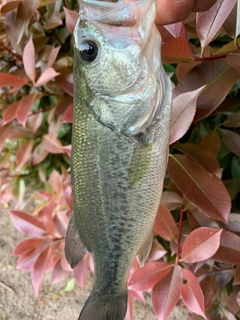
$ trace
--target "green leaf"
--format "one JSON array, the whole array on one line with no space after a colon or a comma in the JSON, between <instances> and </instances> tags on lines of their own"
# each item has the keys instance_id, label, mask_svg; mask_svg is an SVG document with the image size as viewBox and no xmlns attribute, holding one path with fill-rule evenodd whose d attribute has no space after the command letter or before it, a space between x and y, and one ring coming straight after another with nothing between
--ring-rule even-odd
<instances>
[{"instance_id":1,"label":"green leaf","mask_svg":"<svg viewBox=\"0 0 240 320\"><path fill-rule=\"evenodd\" d=\"M65 289L63 290L67 292L68 292L72 291L75 287L76 286L76 282L74 278L73 278L69 281L68 282Z\"/></svg>"}]
</instances>

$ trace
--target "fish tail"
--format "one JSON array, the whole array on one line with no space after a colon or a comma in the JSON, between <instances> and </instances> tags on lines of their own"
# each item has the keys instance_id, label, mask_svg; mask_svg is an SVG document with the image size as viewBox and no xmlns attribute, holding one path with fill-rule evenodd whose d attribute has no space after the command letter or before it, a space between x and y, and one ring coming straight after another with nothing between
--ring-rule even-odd
<instances>
[{"instance_id":1,"label":"fish tail","mask_svg":"<svg viewBox=\"0 0 240 320\"><path fill-rule=\"evenodd\" d=\"M89 296L79 316L78 320L124 320L127 310L127 300L128 298L127 291L123 294L118 296L114 296L108 299L98 296L100 295L95 296L93 292Z\"/></svg>"}]
</instances>

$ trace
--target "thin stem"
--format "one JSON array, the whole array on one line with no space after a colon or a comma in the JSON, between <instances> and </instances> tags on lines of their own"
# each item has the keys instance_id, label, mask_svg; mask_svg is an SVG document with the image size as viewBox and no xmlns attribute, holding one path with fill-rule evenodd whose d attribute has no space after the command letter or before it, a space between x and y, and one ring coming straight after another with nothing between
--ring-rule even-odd
<instances>
[{"instance_id":1,"label":"thin stem","mask_svg":"<svg viewBox=\"0 0 240 320\"><path fill-rule=\"evenodd\" d=\"M194 57L194 61L196 62L207 61L212 61L222 59L227 57L227 54L224 54L222 55L210 57L201 57L203 58Z\"/></svg>"},{"instance_id":2,"label":"thin stem","mask_svg":"<svg viewBox=\"0 0 240 320\"><path fill-rule=\"evenodd\" d=\"M183 206L182 205L180 213L179 226L179 231L178 242L177 249L176 264L179 265L180 258L181 252L181 239L182 235L183 221L183 217L184 211L185 211Z\"/></svg>"}]
</instances>

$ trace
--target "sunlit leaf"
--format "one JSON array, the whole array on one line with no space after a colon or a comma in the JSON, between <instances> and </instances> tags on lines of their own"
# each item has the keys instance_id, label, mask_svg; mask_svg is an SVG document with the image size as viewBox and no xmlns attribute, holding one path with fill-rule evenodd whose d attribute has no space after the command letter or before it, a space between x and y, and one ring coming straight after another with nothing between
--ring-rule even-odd
<instances>
[{"instance_id":1,"label":"sunlit leaf","mask_svg":"<svg viewBox=\"0 0 240 320\"><path fill-rule=\"evenodd\" d=\"M169 161L168 168L168 172L170 176L174 182L183 194L200 210L205 214L210 217L217 220L227 223L228 216L230 212L231 203L229 195L222 181L215 176L211 176L202 168L184 156L180 155L171 155Z\"/></svg>"},{"instance_id":2,"label":"sunlit leaf","mask_svg":"<svg viewBox=\"0 0 240 320\"><path fill-rule=\"evenodd\" d=\"M150 262L145 264L142 268L138 268L131 277L128 285L130 289L136 290L139 291L145 291L151 289L154 285L168 274L171 270L172 266L167 263L163 262Z\"/></svg>"},{"instance_id":3,"label":"sunlit leaf","mask_svg":"<svg viewBox=\"0 0 240 320\"><path fill-rule=\"evenodd\" d=\"M208 11L202 12L197 13L196 25L197 27L197 32L199 39L200 39L202 48L206 47L213 39L214 37L221 27L223 23L232 10L237 0L217 0L215 4Z\"/></svg>"},{"instance_id":4,"label":"sunlit leaf","mask_svg":"<svg viewBox=\"0 0 240 320\"><path fill-rule=\"evenodd\" d=\"M36 237L43 237L45 234L45 228L43 224L36 218L22 211L13 210L9 211L9 212L12 222L16 228L18 230L22 233L29 236Z\"/></svg>"},{"instance_id":5,"label":"sunlit leaf","mask_svg":"<svg viewBox=\"0 0 240 320\"><path fill-rule=\"evenodd\" d=\"M41 86L45 84L49 81L53 79L61 73L56 72L53 68L52 69L51 67L47 69L43 71L43 72L40 76L36 82L35 87L37 87Z\"/></svg>"},{"instance_id":6,"label":"sunlit leaf","mask_svg":"<svg viewBox=\"0 0 240 320\"><path fill-rule=\"evenodd\" d=\"M203 227L195 230L190 233L187 237L183 244L182 249L182 260L188 263L194 263L200 261L206 260L214 255L219 247L220 243L220 237L222 230Z\"/></svg>"},{"instance_id":7,"label":"sunlit leaf","mask_svg":"<svg viewBox=\"0 0 240 320\"><path fill-rule=\"evenodd\" d=\"M73 33L73 31L77 22L77 20L79 16L79 14L77 12L73 11L70 10L65 7L64 6L64 10L66 17L66 25L70 33Z\"/></svg>"},{"instance_id":8,"label":"sunlit leaf","mask_svg":"<svg viewBox=\"0 0 240 320\"><path fill-rule=\"evenodd\" d=\"M196 110L196 102L199 95L203 88L203 87L199 88L199 89L181 94L174 98L173 102L171 122L171 129L170 144L181 138L187 131L191 124L195 114Z\"/></svg>"}]
</instances>

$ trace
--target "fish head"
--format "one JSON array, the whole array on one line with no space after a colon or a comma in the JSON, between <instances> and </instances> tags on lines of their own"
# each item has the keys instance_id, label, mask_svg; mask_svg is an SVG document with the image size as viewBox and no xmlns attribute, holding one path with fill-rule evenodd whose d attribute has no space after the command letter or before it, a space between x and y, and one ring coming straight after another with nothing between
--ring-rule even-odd
<instances>
[{"instance_id":1,"label":"fish head","mask_svg":"<svg viewBox=\"0 0 240 320\"><path fill-rule=\"evenodd\" d=\"M75 62L74 70L75 84L80 83L82 97L92 110L98 121L120 133L137 134L149 126L161 107L161 91L164 91L164 81L158 80L162 68L160 51L161 37L155 26L154 22L156 11L155 2L151 0L141 0L130 2L122 0L115 2L85 0L80 2L80 14L74 32ZM77 92L79 85L75 86Z\"/></svg>"}]
</instances>

